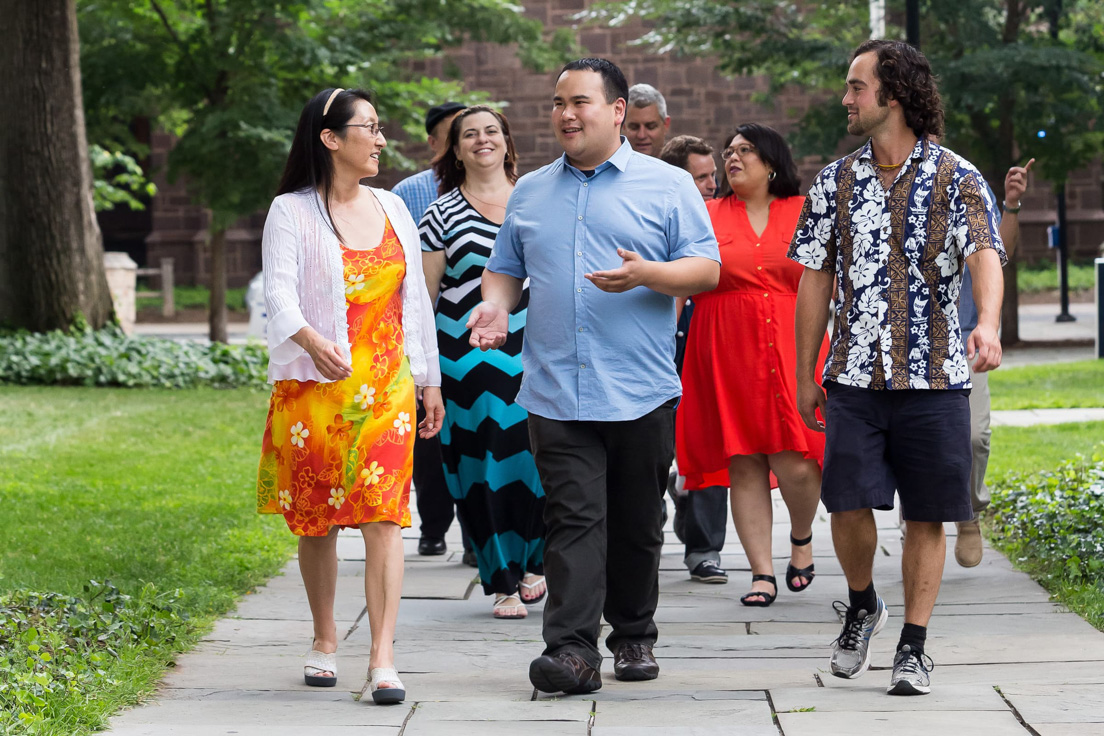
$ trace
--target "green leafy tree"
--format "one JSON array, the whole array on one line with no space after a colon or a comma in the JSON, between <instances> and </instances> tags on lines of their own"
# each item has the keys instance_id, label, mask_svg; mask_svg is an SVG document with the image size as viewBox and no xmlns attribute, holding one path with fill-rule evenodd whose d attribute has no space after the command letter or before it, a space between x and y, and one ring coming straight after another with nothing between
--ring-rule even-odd
<instances>
[{"instance_id":1,"label":"green leafy tree","mask_svg":"<svg viewBox=\"0 0 1104 736\"><path fill-rule=\"evenodd\" d=\"M167 161L170 181L183 177L194 200L210 210L211 300L211 340L226 341L225 231L238 218L265 208L272 198L301 106L318 90L332 86L365 86L377 92L382 119L416 133L426 103L447 96L462 98L459 83L411 77L408 64L469 40L517 44L519 57L531 68L542 68L567 54L573 46L566 31L547 39L539 22L524 17L520 7L502 0L306 0L291 3L266 0L81 0L79 8L83 43L82 68L86 77L88 117L92 140L126 141L129 120L146 114L179 138ZM405 161L389 147L390 155L399 166Z\"/></svg>"},{"instance_id":2,"label":"green leafy tree","mask_svg":"<svg viewBox=\"0 0 1104 736\"><path fill-rule=\"evenodd\" d=\"M921 0L921 46L936 71L947 114L947 144L979 166L999 197L1003 197L1004 174L1011 165L1035 156L1035 169L1051 182L1063 182L1069 172L1083 167L1104 150L1104 4L1097 0ZM808 91L811 102L807 110L793 112L801 117L792 139L800 154L834 155L846 130L841 100L850 51L870 35L868 0L846 0L836 3L778 3L771 0L631 0L600 4L583 15L591 20L620 24L635 16L647 19L650 30L637 41L655 50L712 57L721 71L734 75L764 75L770 84L765 99L792 84ZM1016 270L1007 268L1003 322L1004 340L1018 342ZM891 20L903 20L904 3L888 4L887 37L904 38L904 31Z\"/></svg>"}]
</instances>

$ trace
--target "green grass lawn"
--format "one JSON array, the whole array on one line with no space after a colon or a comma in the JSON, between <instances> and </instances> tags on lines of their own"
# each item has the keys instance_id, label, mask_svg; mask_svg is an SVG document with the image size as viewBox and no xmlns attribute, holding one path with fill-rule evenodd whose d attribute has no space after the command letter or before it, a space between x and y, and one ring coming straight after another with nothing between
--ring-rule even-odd
<instances>
[{"instance_id":1,"label":"green grass lawn","mask_svg":"<svg viewBox=\"0 0 1104 736\"><path fill-rule=\"evenodd\" d=\"M210 294L208 287L204 286L175 286L174 291L174 304L177 309L205 309L209 306ZM241 312L247 311L245 303L246 287L227 288L227 308L232 311ZM155 308L159 309L161 304L161 298L137 298L136 305L137 309ZM147 286L139 285L139 291L148 290Z\"/></svg>"},{"instance_id":2,"label":"green grass lawn","mask_svg":"<svg viewBox=\"0 0 1104 736\"><path fill-rule=\"evenodd\" d=\"M143 390L52 387L1 387L0 398L0 507L4 515L4 543L0 549L0 594L18 588L80 595L86 581L108 579L125 593L136 594L147 582L164 591L181 588L180 606L191 618L181 644L188 645L214 617L227 612L239 595L273 575L292 554L295 542L281 518L256 515L254 487L268 395L256 390ZM64 721L34 733L85 734L113 712L151 690L166 664L164 653L122 652L120 660L109 663L116 686L90 700L71 703Z\"/></svg>"},{"instance_id":3,"label":"green grass lawn","mask_svg":"<svg viewBox=\"0 0 1104 736\"><path fill-rule=\"evenodd\" d=\"M1057 266L1054 262L1043 265L1029 266L1023 263L1017 263L1017 285L1021 293L1034 293L1058 289L1058 279ZM1070 264L1068 272L1070 291L1090 290L1094 288L1095 281L1094 266L1090 263L1084 264Z\"/></svg>"},{"instance_id":4,"label":"green grass lawn","mask_svg":"<svg viewBox=\"0 0 1104 736\"><path fill-rule=\"evenodd\" d=\"M990 375L992 410L1087 407L1104 407L1104 360L1090 360L1068 363L1022 366L998 369Z\"/></svg>"}]
</instances>

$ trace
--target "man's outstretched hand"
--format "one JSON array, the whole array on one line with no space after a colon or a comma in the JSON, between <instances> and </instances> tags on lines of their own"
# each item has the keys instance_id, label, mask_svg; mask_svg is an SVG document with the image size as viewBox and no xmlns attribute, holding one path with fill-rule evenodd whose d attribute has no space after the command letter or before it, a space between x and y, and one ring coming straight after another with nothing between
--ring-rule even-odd
<instances>
[{"instance_id":1,"label":"man's outstretched hand","mask_svg":"<svg viewBox=\"0 0 1104 736\"><path fill-rule=\"evenodd\" d=\"M484 351L501 347L506 341L509 330L509 312L500 306L484 301L477 305L473 310L466 325L471 331L469 344Z\"/></svg>"}]
</instances>

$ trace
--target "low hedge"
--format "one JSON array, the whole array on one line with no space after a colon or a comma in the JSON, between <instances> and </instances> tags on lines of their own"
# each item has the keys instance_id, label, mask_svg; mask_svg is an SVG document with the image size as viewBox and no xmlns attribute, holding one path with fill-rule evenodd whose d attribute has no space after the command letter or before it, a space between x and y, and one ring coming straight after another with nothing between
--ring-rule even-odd
<instances>
[{"instance_id":1,"label":"low hedge","mask_svg":"<svg viewBox=\"0 0 1104 736\"><path fill-rule=\"evenodd\" d=\"M1057 598L1085 617L1098 628L1104 628L1104 524L1104 456L1096 455L1089 461L1080 456L1051 471L1041 471L1026 475L1011 475L994 485L989 510L989 529L993 542L1013 560L1035 575Z\"/></svg>"},{"instance_id":2,"label":"low hedge","mask_svg":"<svg viewBox=\"0 0 1104 736\"><path fill-rule=\"evenodd\" d=\"M152 387L168 388L265 386L267 350L260 344L234 346L217 343L181 342L157 338L128 336L116 325L99 330L75 328L68 332L31 333L24 331L0 335L0 384L112 386L141 388Z\"/></svg>"}]
</instances>

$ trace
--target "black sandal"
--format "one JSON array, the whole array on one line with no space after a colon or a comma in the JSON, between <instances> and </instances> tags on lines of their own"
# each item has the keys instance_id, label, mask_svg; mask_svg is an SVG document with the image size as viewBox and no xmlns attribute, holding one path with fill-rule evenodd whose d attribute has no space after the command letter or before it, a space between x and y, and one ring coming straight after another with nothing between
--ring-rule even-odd
<instances>
[{"instance_id":1,"label":"black sandal","mask_svg":"<svg viewBox=\"0 0 1104 736\"><path fill-rule=\"evenodd\" d=\"M807 567L799 569L794 567L792 562L787 566L786 577L786 585L791 592L801 592L808 588L815 576L814 568L816 564L811 564ZM805 546L811 543L812 535L805 539L801 540L796 540L791 533L790 538L791 544L795 546ZM795 586L791 581L796 577L805 578L806 584L799 586Z\"/></svg>"},{"instance_id":2,"label":"black sandal","mask_svg":"<svg viewBox=\"0 0 1104 736\"><path fill-rule=\"evenodd\" d=\"M751 591L740 598L740 601L743 605L751 607L768 607L775 601L778 589L776 579L773 575L767 575L757 574L752 576L752 582L763 581L771 583L775 588L775 594L770 594L760 591ZM762 600L752 600L755 598L762 598Z\"/></svg>"}]
</instances>

